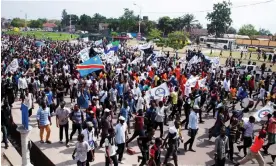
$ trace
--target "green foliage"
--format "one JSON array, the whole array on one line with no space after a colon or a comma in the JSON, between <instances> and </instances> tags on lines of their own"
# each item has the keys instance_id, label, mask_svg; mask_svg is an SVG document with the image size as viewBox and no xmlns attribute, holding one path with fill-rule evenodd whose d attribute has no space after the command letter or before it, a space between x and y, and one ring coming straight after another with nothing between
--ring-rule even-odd
<instances>
[{"instance_id":1,"label":"green foliage","mask_svg":"<svg viewBox=\"0 0 276 166\"><path fill-rule=\"evenodd\" d=\"M88 31L92 29L92 25L91 27L92 22L92 18L90 16L83 14L82 16L81 14L79 21L78 25L79 25L81 30L86 31Z\"/></svg>"},{"instance_id":2,"label":"green foliage","mask_svg":"<svg viewBox=\"0 0 276 166\"><path fill-rule=\"evenodd\" d=\"M114 37L118 36L119 34L118 33L113 31L112 33L111 31L111 36Z\"/></svg>"},{"instance_id":3,"label":"green foliage","mask_svg":"<svg viewBox=\"0 0 276 166\"><path fill-rule=\"evenodd\" d=\"M162 32L156 28L152 29L151 29L149 33L148 38L149 40L158 39L159 39L160 41Z\"/></svg>"},{"instance_id":4,"label":"green foliage","mask_svg":"<svg viewBox=\"0 0 276 166\"><path fill-rule=\"evenodd\" d=\"M158 29L160 29L163 33L163 35L166 35L173 31L173 22L171 18L167 16L165 16L160 18L159 17L158 26L157 24Z\"/></svg>"},{"instance_id":5,"label":"green foliage","mask_svg":"<svg viewBox=\"0 0 276 166\"><path fill-rule=\"evenodd\" d=\"M245 35L249 36L258 35L259 33L252 24L245 24L247 25L243 25L239 30L238 34L241 35Z\"/></svg>"},{"instance_id":6,"label":"green foliage","mask_svg":"<svg viewBox=\"0 0 276 166\"><path fill-rule=\"evenodd\" d=\"M138 31L138 24L137 26L138 18L138 17L134 15L134 11L132 10L130 10L127 8L124 9L124 14L119 18L120 22L120 26L119 28L121 32L127 32L131 31L135 29L136 26L137 28L136 28L137 30L135 31Z\"/></svg>"},{"instance_id":7,"label":"green foliage","mask_svg":"<svg viewBox=\"0 0 276 166\"><path fill-rule=\"evenodd\" d=\"M18 18L14 18L11 22L11 26L16 27L25 27L25 20L23 19Z\"/></svg>"},{"instance_id":8,"label":"green foliage","mask_svg":"<svg viewBox=\"0 0 276 166\"><path fill-rule=\"evenodd\" d=\"M168 41L167 46L168 46L174 49L174 50L178 50L183 48L186 44L187 40L187 37L188 35L182 31L177 31L173 32L169 34L168 35Z\"/></svg>"},{"instance_id":9,"label":"green foliage","mask_svg":"<svg viewBox=\"0 0 276 166\"><path fill-rule=\"evenodd\" d=\"M37 39L48 39L56 41L61 41L75 39L79 37L78 35L75 35L73 34L71 39L71 34L65 33L50 32L38 31L24 31L20 32L8 31L7 34L16 35L28 36L35 37Z\"/></svg>"},{"instance_id":10,"label":"green foliage","mask_svg":"<svg viewBox=\"0 0 276 166\"><path fill-rule=\"evenodd\" d=\"M226 31L228 26L229 27L231 25L232 21L231 16L230 18L231 12L231 7L230 9L231 3L224 1L221 3L214 4L212 12L208 13L206 17L209 22L211 23L207 24L207 29L209 33L217 35L215 36L217 37L221 37Z\"/></svg>"},{"instance_id":11,"label":"green foliage","mask_svg":"<svg viewBox=\"0 0 276 166\"><path fill-rule=\"evenodd\" d=\"M227 31L227 34L237 34L237 30L235 28L231 27L229 27Z\"/></svg>"},{"instance_id":12,"label":"green foliage","mask_svg":"<svg viewBox=\"0 0 276 166\"><path fill-rule=\"evenodd\" d=\"M260 36L261 35L272 35L272 34L269 30L262 28L260 28L258 32Z\"/></svg>"}]
</instances>

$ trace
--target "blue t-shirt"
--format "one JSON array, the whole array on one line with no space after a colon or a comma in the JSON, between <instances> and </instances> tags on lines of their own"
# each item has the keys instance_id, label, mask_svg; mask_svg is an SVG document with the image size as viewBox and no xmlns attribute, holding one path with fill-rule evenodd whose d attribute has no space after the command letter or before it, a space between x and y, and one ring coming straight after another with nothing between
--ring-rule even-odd
<instances>
[{"instance_id":1,"label":"blue t-shirt","mask_svg":"<svg viewBox=\"0 0 276 166\"><path fill-rule=\"evenodd\" d=\"M125 119L126 122L128 119L129 114L128 116L128 110L126 108L122 108L120 113L122 117L123 116Z\"/></svg>"},{"instance_id":2,"label":"blue t-shirt","mask_svg":"<svg viewBox=\"0 0 276 166\"><path fill-rule=\"evenodd\" d=\"M121 96L123 96L123 88L124 88L123 84L117 84L118 95Z\"/></svg>"},{"instance_id":3,"label":"blue t-shirt","mask_svg":"<svg viewBox=\"0 0 276 166\"><path fill-rule=\"evenodd\" d=\"M49 118L50 114L50 110L47 106L45 110L43 110L40 106L37 112L37 120L39 120L39 125L41 126L45 126L49 124L50 124L50 122L48 118Z\"/></svg>"},{"instance_id":4,"label":"blue t-shirt","mask_svg":"<svg viewBox=\"0 0 276 166\"><path fill-rule=\"evenodd\" d=\"M47 93L46 94L48 102L47 105L53 104L52 103L53 99L53 95L51 91Z\"/></svg>"}]
</instances>

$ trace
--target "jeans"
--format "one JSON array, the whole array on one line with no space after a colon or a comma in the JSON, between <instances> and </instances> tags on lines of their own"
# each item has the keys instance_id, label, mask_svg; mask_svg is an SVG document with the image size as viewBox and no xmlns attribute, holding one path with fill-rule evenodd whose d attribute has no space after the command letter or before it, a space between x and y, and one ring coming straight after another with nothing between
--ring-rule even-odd
<instances>
[{"instance_id":1,"label":"jeans","mask_svg":"<svg viewBox=\"0 0 276 166\"><path fill-rule=\"evenodd\" d=\"M177 145L169 145L169 147L166 153L164 161L164 164L167 164L167 162L171 154L172 154L175 166L178 166L177 157Z\"/></svg>"},{"instance_id":2,"label":"jeans","mask_svg":"<svg viewBox=\"0 0 276 166\"><path fill-rule=\"evenodd\" d=\"M234 137L230 135L229 138L229 159L232 160L233 160L234 148L234 141L235 141Z\"/></svg>"},{"instance_id":3,"label":"jeans","mask_svg":"<svg viewBox=\"0 0 276 166\"><path fill-rule=\"evenodd\" d=\"M244 154L246 157L247 153L247 148L249 148L252 144L252 138L250 137L245 137L244 135L243 140L243 145L238 147L243 148Z\"/></svg>"},{"instance_id":4,"label":"jeans","mask_svg":"<svg viewBox=\"0 0 276 166\"><path fill-rule=\"evenodd\" d=\"M111 161L112 159L113 165L114 166L118 166L118 163L117 156L115 155L111 156L110 157ZM109 166L110 165L110 161L108 157L104 157L107 159L105 159L106 161L105 166Z\"/></svg>"},{"instance_id":5,"label":"jeans","mask_svg":"<svg viewBox=\"0 0 276 166\"><path fill-rule=\"evenodd\" d=\"M3 141L5 144L6 146L8 143L7 131L7 127L3 125L1 125L1 130L3 134Z\"/></svg>"},{"instance_id":6,"label":"jeans","mask_svg":"<svg viewBox=\"0 0 276 166\"><path fill-rule=\"evenodd\" d=\"M75 134L78 129L78 135L80 135L82 130L82 124L78 124L74 123L72 125L72 131L70 135L70 139L71 141L74 134Z\"/></svg>"},{"instance_id":7,"label":"jeans","mask_svg":"<svg viewBox=\"0 0 276 166\"><path fill-rule=\"evenodd\" d=\"M124 151L125 145L125 143L120 143L122 144L117 144L118 149L117 152L117 153L119 157L118 156L118 161L122 161Z\"/></svg>"},{"instance_id":8,"label":"jeans","mask_svg":"<svg viewBox=\"0 0 276 166\"><path fill-rule=\"evenodd\" d=\"M67 123L63 125L59 125L59 137L61 142L63 139L63 128L65 131L66 145L69 141L69 133L68 135L69 122L67 122Z\"/></svg>"},{"instance_id":9,"label":"jeans","mask_svg":"<svg viewBox=\"0 0 276 166\"><path fill-rule=\"evenodd\" d=\"M46 130L46 134L47 132L46 137L46 141L49 141L51 131L50 126L51 125L47 125L43 126L39 126L40 130L40 140L43 141L43 138L44 130Z\"/></svg>"},{"instance_id":10,"label":"jeans","mask_svg":"<svg viewBox=\"0 0 276 166\"><path fill-rule=\"evenodd\" d=\"M156 122L155 120L155 131L159 126L160 128L160 138L164 137L163 136L163 126L164 126L163 122Z\"/></svg>"},{"instance_id":11,"label":"jeans","mask_svg":"<svg viewBox=\"0 0 276 166\"><path fill-rule=\"evenodd\" d=\"M195 137L197 133L198 129L191 129L191 134L190 139L186 142L185 142L184 146L187 146L189 143L189 149L192 149L193 144L195 139Z\"/></svg>"}]
</instances>

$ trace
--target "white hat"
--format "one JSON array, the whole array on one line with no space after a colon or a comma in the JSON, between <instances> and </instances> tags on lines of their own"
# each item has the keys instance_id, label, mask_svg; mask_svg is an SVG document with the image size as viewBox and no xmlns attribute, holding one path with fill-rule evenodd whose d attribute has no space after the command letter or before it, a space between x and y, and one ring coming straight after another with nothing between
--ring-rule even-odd
<instances>
[{"instance_id":1,"label":"white hat","mask_svg":"<svg viewBox=\"0 0 276 166\"><path fill-rule=\"evenodd\" d=\"M120 115L119 120L121 120L125 121L125 119L122 115L121 117Z\"/></svg>"},{"instance_id":2,"label":"white hat","mask_svg":"<svg viewBox=\"0 0 276 166\"><path fill-rule=\"evenodd\" d=\"M173 134L177 132L176 128L174 127L170 127L169 129L169 133Z\"/></svg>"},{"instance_id":3,"label":"white hat","mask_svg":"<svg viewBox=\"0 0 276 166\"><path fill-rule=\"evenodd\" d=\"M200 109L198 105L194 105L193 108L193 109L198 110Z\"/></svg>"},{"instance_id":4,"label":"white hat","mask_svg":"<svg viewBox=\"0 0 276 166\"><path fill-rule=\"evenodd\" d=\"M107 108L105 108L104 112L109 112L111 111Z\"/></svg>"},{"instance_id":5,"label":"white hat","mask_svg":"<svg viewBox=\"0 0 276 166\"><path fill-rule=\"evenodd\" d=\"M93 127L93 123L92 122L88 122L86 123L87 127Z\"/></svg>"}]
</instances>

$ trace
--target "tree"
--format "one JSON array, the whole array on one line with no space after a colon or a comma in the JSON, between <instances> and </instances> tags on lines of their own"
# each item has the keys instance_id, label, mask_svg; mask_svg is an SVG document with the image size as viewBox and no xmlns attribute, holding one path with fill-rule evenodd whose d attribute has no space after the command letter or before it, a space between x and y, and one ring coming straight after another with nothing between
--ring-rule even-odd
<instances>
[{"instance_id":1,"label":"tree","mask_svg":"<svg viewBox=\"0 0 276 166\"><path fill-rule=\"evenodd\" d=\"M262 28L260 28L258 32L260 36L261 35L268 35L266 36L271 35L273 34L268 30L263 28Z\"/></svg>"},{"instance_id":2,"label":"tree","mask_svg":"<svg viewBox=\"0 0 276 166\"><path fill-rule=\"evenodd\" d=\"M183 48L185 46L187 39L187 34L185 32L181 31L174 31L176 32L169 33L168 36L168 46L174 49L174 50L178 50Z\"/></svg>"},{"instance_id":3,"label":"tree","mask_svg":"<svg viewBox=\"0 0 276 166\"><path fill-rule=\"evenodd\" d=\"M66 19L68 14L67 13L65 9L63 9L62 14L61 25L64 27L68 26L66 24Z\"/></svg>"},{"instance_id":4,"label":"tree","mask_svg":"<svg viewBox=\"0 0 276 166\"><path fill-rule=\"evenodd\" d=\"M28 26L31 28L42 28L43 23L39 20L31 20L28 22Z\"/></svg>"},{"instance_id":5,"label":"tree","mask_svg":"<svg viewBox=\"0 0 276 166\"><path fill-rule=\"evenodd\" d=\"M80 16L79 23L78 23L81 30L86 31L88 31L92 29L92 25L91 27L92 23L92 18L89 16L84 14Z\"/></svg>"},{"instance_id":6,"label":"tree","mask_svg":"<svg viewBox=\"0 0 276 166\"><path fill-rule=\"evenodd\" d=\"M237 32L237 30L235 28L231 27L228 28L226 33L229 34L236 34Z\"/></svg>"},{"instance_id":7,"label":"tree","mask_svg":"<svg viewBox=\"0 0 276 166\"><path fill-rule=\"evenodd\" d=\"M149 33L148 39L151 40L155 39L159 39L160 41L162 32L156 28L155 29L151 29Z\"/></svg>"},{"instance_id":8,"label":"tree","mask_svg":"<svg viewBox=\"0 0 276 166\"><path fill-rule=\"evenodd\" d=\"M198 22L198 20L196 20L194 15L192 14L187 14L183 16L182 21L183 19L183 25L184 23L183 29L184 29L188 32L190 32L193 27L195 27L195 26Z\"/></svg>"},{"instance_id":9,"label":"tree","mask_svg":"<svg viewBox=\"0 0 276 166\"><path fill-rule=\"evenodd\" d=\"M197 23L196 25L195 23L195 28L199 29L203 29L203 25L199 23Z\"/></svg>"},{"instance_id":10,"label":"tree","mask_svg":"<svg viewBox=\"0 0 276 166\"><path fill-rule=\"evenodd\" d=\"M109 23L109 29L112 31L118 31L120 26L120 20L115 18L110 18L106 21Z\"/></svg>"},{"instance_id":11,"label":"tree","mask_svg":"<svg viewBox=\"0 0 276 166\"><path fill-rule=\"evenodd\" d=\"M166 16L159 18L158 25L157 24L158 29L160 29L163 33L163 35L167 35L169 33L173 31L173 22L170 17Z\"/></svg>"},{"instance_id":12,"label":"tree","mask_svg":"<svg viewBox=\"0 0 276 166\"><path fill-rule=\"evenodd\" d=\"M149 21L145 21L141 23L141 33L143 33L147 35L149 35L149 34L151 30L156 28L156 22L148 20Z\"/></svg>"},{"instance_id":13,"label":"tree","mask_svg":"<svg viewBox=\"0 0 276 166\"><path fill-rule=\"evenodd\" d=\"M25 20L24 19L16 18L15 18L11 21L11 25L14 27L25 27Z\"/></svg>"},{"instance_id":14,"label":"tree","mask_svg":"<svg viewBox=\"0 0 276 166\"><path fill-rule=\"evenodd\" d=\"M231 7L230 9L231 3L224 1L221 3L214 4L213 9L213 11L209 13L207 13L206 19L211 22L208 24L207 25L207 29L209 33L214 34L218 37L222 36L226 31L229 26L231 25L232 21L231 16L230 18L231 12Z\"/></svg>"},{"instance_id":15,"label":"tree","mask_svg":"<svg viewBox=\"0 0 276 166\"><path fill-rule=\"evenodd\" d=\"M134 30L138 31L138 23L139 19L138 17L134 15L134 11L132 10L130 10L127 8L124 9L124 14L119 18L120 20L120 30L123 31L129 32L130 31L136 31Z\"/></svg>"},{"instance_id":16,"label":"tree","mask_svg":"<svg viewBox=\"0 0 276 166\"><path fill-rule=\"evenodd\" d=\"M243 25L239 30L238 34L241 35L245 35L249 36L258 35L259 33L258 32L252 24L245 24L247 25Z\"/></svg>"}]
</instances>

